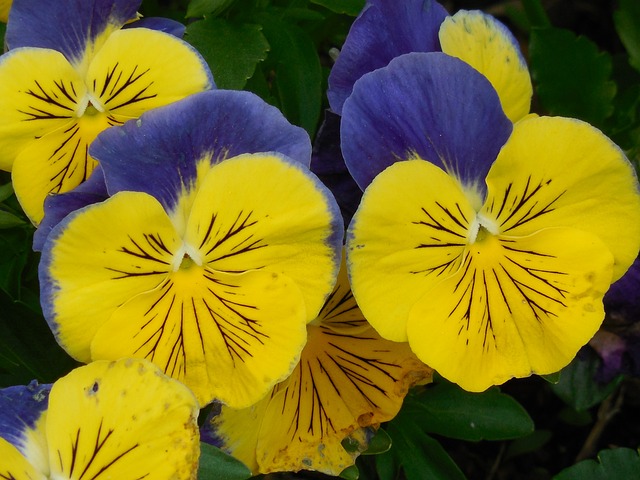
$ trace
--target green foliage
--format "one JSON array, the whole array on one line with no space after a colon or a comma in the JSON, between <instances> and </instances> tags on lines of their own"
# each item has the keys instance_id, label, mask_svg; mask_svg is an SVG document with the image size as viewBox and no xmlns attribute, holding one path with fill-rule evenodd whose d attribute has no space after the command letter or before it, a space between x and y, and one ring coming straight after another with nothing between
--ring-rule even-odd
<instances>
[{"instance_id":1,"label":"green foliage","mask_svg":"<svg viewBox=\"0 0 640 480\"><path fill-rule=\"evenodd\" d=\"M563 369L558 383L551 385L551 389L566 403L578 411L583 411L601 402L612 393L622 380L622 376L619 376L607 384L601 384L594 380L595 375L599 366L599 361L594 355L590 355L585 358L576 357L568 366Z\"/></svg>"},{"instance_id":2,"label":"green foliage","mask_svg":"<svg viewBox=\"0 0 640 480\"><path fill-rule=\"evenodd\" d=\"M636 0L619 0L619 8L615 11L613 16L617 32L629 55L629 62L636 70L640 71L640 3Z\"/></svg>"},{"instance_id":3,"label":"green foliage","mask_svg":"<svg viewBox=\"0 0 640 480\"><path fill-rule=\"evenodd\" d=\"M210 14L211 16L215 16L219 14L235 2L235 0L190 0L185 17L192 18L201 17Z\"/></svg>"},{"instance_id":4,"label":"green foliage","mask_svg":"<svg viewBox=\"0 0 640 480\"><path fill-rule=\"evenodd\" d=\"M611 80L612 64L611 56L607 53L601 52L593 42L585 37L576 36L573 32L552 27L546 28L534 28L531 33L530 48L531 75L537 87L537 93L544 109L552 114L579 118L598 126L603 125L605 119L613 114L612 100L616 92L616 84Z\"/></svg>"},{"instance_id":5,"label":"green foliage","mask_svg":"<svg viewBox=\"0 0 640 480\"><path fill-rule=\"evenodd\" d=\"M208 480L212 479L219 480L244 480L251 477L251 473L245 465L216 447L206 443L201 443L201 451L198 474L198 480Z\"/></svg>"},{"instance_id":6,"label":"green foliage","mask_svg":"<svg viewBox=\"0 0 640 480\"><path fill-rule=\"evenodd\" d=\"M210 17L190 24L187 28L185 39L191 43L202 55L207 62L213 74L217 88L240 90L244 88L248 79L252 77L258 64L266 59L269 48L269 44L262 33L262 27L254 24L238 23L221 18Z\"/></svg>"},{"instance_id":7,"label":"green foliage","mask_svg":"<svg viewBox=\"0 0 640 480\"><path fill-rule=\"evenodd\" d=\"M553 480L609 480L613 479L636 480L640 479L640 457L637 451L627 448L617 448L601 451L598 455L598 461L594 460L586 460L564 470L559 474L553 477Z\"/></svg>"},{"instance_id":8,"label":"green foliage","mask_svg":"<svg viewBox=\"0 0 640 480\"><path fill-rule=\"evenodd\" d=\"M343 13L348 15L355 16L359 14L365 4L365 0L310 0L315 4L320 5L336 13Z\"/></svg>"}]
</instances>

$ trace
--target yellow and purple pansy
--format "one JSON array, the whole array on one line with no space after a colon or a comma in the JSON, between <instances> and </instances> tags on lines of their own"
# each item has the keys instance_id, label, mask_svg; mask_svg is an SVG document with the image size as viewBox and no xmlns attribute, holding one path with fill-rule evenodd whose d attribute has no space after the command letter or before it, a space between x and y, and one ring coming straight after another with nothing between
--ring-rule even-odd
<instances>
[{"instance_id":1,"label":"yellow and purple pansy","mask_svg":"<svg viewBox=\"0 0 640 480\"><path fill-rule=\"evenodd\" d=\"M102 130L140 116L144 111L170 103L214 86L210 71L200 55L185 42L171 34L180 30L173 21L150 19L134 23L141 28L122 28L129 22L136 19L140 1L106 0L64 1L14 0L5 39L9 51L0 57L0 169L12 172L14 190L26 214L36 226L42 219L44 199L49 195L69 191L87 179L96 165L96 161L88 152L89 145Z\"/></svg>"},{"instance_id":2,"label":"yellow and purple pansy","mask_svg":"<svg viewBox=\"0 0 640 480\"><path fill-rule=\"evenodd\" d=\"M514 377L552 373L564 367L597 331L604 317L602 298L612 282L621 277L637 256L640 245L640 196L634 169L621 150L596 128L576 119L528 116L513 124L492 83L467 63L443 53L406 53L358 80L342 109L342 149L348 169L365 191L347 235L348 267L354 295L367 319L385 339L408 342L418 357L448 379L471 391L480 391Z\"/></svg>"},{"instance_id":3,"label":"yellow and purple pansy","mask_svg":"<svg viewBox=\"0 0 640 480\"><path fill-rule=\"evenodd\" d=\"M312 147L305 131L288 123L279 111L250 93L211 90L143 114L141 118L104 131L91 146L91 155L99 160L104 184L91 178L97 192L73 192L50 199L62 203L71 198L71 211L85 203L90 204L72 212L50 230L43 245L40 272L43 311L59 343L75 358L83 362L132 356L151 359L167 373L189 385L203 406L215 399L237 408L248 407L292 372L306 340L306 323L314 319L335 284L344 232L336 203L330 193L308 169ZM64 206L57 205L54 224L63 216ZM108 199L91 204L107 191Z\"/></svg>"},{"instance_id":4,"label":"yellow and purple pansy","mask_svg":"<svg viewBox=\"0 0 640 480\"><path fill-rule=\"evenodd\" d=\"M218 446L244 462L254 474L284 471L315 470L331 475L338 475L346 468L354 464L356 457L366 448L374 430L383 422L391 420L398 412L410 387L419 382L424 383L431 381L433 372L412 353L407 343L399 343L382 339L366 321L356 303L350 289L344 261L336 285L317 318L307 325L307 342L297 366L288 378L274 387L261 401L245 409L234 409L224 405L203 428L203 439ZM359 447L347 451L342 444L348 438Z\"/></svg>"},{"instance_id":5,"label":"yellow and purple pansy","mask_svg":"<svg viewBox=\"0 0 640 480\"><path fill-rule=\"evenodd\" d=\"M199 457L198 404L192 392L181 383L164 375L156 366L145 360L137 359L123 359L113 362L96 362L76 369L51 385L14 386L0 390L0 478L19 480L45 480L51 478L143 478L192 480L196 478Z\"/></svg>"}]
</instances>

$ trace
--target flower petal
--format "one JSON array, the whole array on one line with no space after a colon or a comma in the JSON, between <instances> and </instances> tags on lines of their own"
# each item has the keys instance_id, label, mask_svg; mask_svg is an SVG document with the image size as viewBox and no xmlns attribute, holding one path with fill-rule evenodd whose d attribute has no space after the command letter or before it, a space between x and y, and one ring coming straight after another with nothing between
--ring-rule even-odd
<instances>
[{"instance_id":1,"label":"flower petal","mask_svg":"<svg viewBox=\"0 0 640 480\"><path fill-rule=\"evenodd\" d=\"M635 259L640 249L640 196L638 182L633 168L620 149L597 129L579 120L556 117L542 117L522 120L514 128L514 132L498 157L487 177L488 195L484 215L496 218L502 234L523 236L548 227L571 227L596 234L607 246L615 257L613 281L621 277Z\"/></svg>"},{"instance_id":2,"label":"flower petal","mask_svg":"<svg viewBox=\"0 0 640 480\"><path fill-rule=\"evenodd\" d=\"M154 365L142 360L125 359L115 362L96 362L75 370L55 383L51 391L47 421L47 435L50 450L51 478L95 478L102 475L114 478L194 479L197 470L199 451L199 438L197 426L198 405L192 394L184 385L163 375Z\"/></svg>"},{"instance_id":3,"label":"flower petal","mask_svg":"<svg viewBox=\"0 0 640 480\"><path fill-rule=\"evenodd\" d=\"M50 234L43 249L40 271L41 296L44 314L58 341L71 356L85 363L91 361L90 344L97 330L121 304L135 295L155 288L162 283L171 269L174 255L179 249L181 242L166 213L154 198L139 192L122 192L101 203L86 207L66 217Z\"/></svg>"},{"instance_id":4,"label":"flower petal","mask_svg":"<svg viewBox=\"0 0 640 480\"><path fill-rule=\"evenodd\" d=\"M504 111L511 121L516 122L529 113L533 89L527 66L516 39L506 27L493 17L478 11L466 11L462 10L444 20L439 32L439 37L443 52L463 60L487 77L499 95Z\"/></svg>"},{"instance_id":5,"label":"flower petal","mask_svg":"<svg viewBox=\"0 0 640 480\"><path fill-rule=\"evenodd\" d=\"M10 52L0 57L0 169L10 170L17 155L29 144L48 133L69 128L75 121L78 100L87 92L83 80L59 52L34 48L21 48ZM34 79L34 72L38 72L37 79Z\"/></svg>"},{"instance_id":6,"label":"flower petal","mask_svg":"<svg viewBox=\"0 0 640 480\"><path fill-rule=\"evenodd\" d=\"M186 26L182 23L176 20L160 17L144 17L132 22L124 25L122 29L137 28L145 28L164 32L172 35L178 38L182 38L186 30Z\"/></svg>"},{"instance_id":7,"label":"flower petal","mask_svg":"<svg viewBox=\"0 0 640 480\"><path fill-rule=\"evenodd\" d=\"M234 273L257 269L284 275L293 280L300 289L306 304L308 321L314 319L331 291L338 273L343 234L341 218L335 201L328 190L309 172L297 163L273 154L255 154L236 157L214 166L204 180L194 201L186 231L185 242L197 248L208 267L223 272Z\"/></svg>"},{"instance_id":8,"label":"flower petal","mask_svg":"<svg viewBox=\"0 0 640 480\"><path fill-rule=\"evenodd\" d=\"M121 123L128 119L139 117L145 111L174 102L192 94L215 87L208 67L198 52L185 42L167 33L143 28L134 28L113 32L91 61L87 74L87 82L91 87L91 94L110 115Z\"/></svg>"},{"instance_id":9,"label":"flower petal","mask_svg":"<svg viewBox=\"0 0 640 480\"><path fill-rule=\"evenodd\" d=\"M25 46L46 48L60 51L71 63L80 63L87 49L95 48L113 31L120 28L128 21L136 17L136 12L142 0L76 0L68 1L30 0L13 0L11 20L8 24L5 39L7 46L11 49Z\"/></svg>"},{"instance_id":10,"label":"flower petal","mask_svg":"<svg viewBox=\"0 0 640 480\"><path fill-rule=\"evenodd\" d=\"M420 160L412 160L394 164L379 175L366 190L359 208L350 227L347 242L347 256L353 293L366 318L382 337L396 341L407 341L406 325L411 309L427 290L459 269L475 213L459 184L455 180L433 164Z\"/></svg>"},{"instance_id":11,"label":"flower petal","mask_svg":"<svg viewBox=\"0 0 640 480\"><path fill-rule=\"evenodd\" d=\"M49 471L46 440L43 427L46 416L46 411L48 404L48 398L51 385L40 385L34 381L29 386L14 386L0 390L0 452L4 448L11 449L1 446L3 439L15 447L26 460L38 471L46 475ZM4 453L0 453L0 457L3 461L2 468L10 464L6 459L10 457L15 457L15 462L22 463L14 454L7 451L7 458Z\"/></svg>"},{"instance_id":12,"label":"flower petal","mask_svg":"<svg viewBox=\"0 0 640 480\"><path fill-rule=\"evenodd\" d=\"M341 129L343 154L349 170L360 187L364 189L377 174L396 161L409 159L418 156L443 168L470 188L477 189L480 195L484 194L482 182L498 152L511 133L512 124L504 115L497 94L487 79L462 61L440 53L410 53L394 59L388 66L366 75L356 83L352 94L344 105Z\"/></svg>"},{"instance_id":13,"label":"flower petal","mask_svg":"<svg viewBox=\"0 0 640 480\"><path fill-rule=\"evenodd\" d=\"M92 344L92 358L97 359L113 359L125 356L144 357L154 362L167 374L181 381L191 388L201 404L205 405L216 399L233 406L245 407L259 400L277 382L287 376L295 365L306 338L305 326L306 322L304 301L294 282L283 276L264 271L253 271L242 274L227 274L200 267L192 266L172 273L158 289L138 296L121 306L98 331Z\"/></svg>"},{"instance_id":14,"label":"flower petal","mask_svg":"<svg viewBox=\"0 0 640 480\"><path fill-rule=\"evenodd\" d=\"M36 469L19 451L16 447L2 438L0 438L0 457L2 460L2 464L0 467L0 478L15 480L48 480L46 474Z\"/></svg>"},{"instance_id":15,"label":"flower petal","mask_svg":"<svg viewBox=\"0 0 640 480\"><path fill-rule=\"evenodd\" d=\"M347 452L340 443L350 435L362 441L362 449L366 448L367 441L365 429L391 419L396 415L409 388L418 381L431 378L432 370L417 359L406 343L396 343L384 340L368 325L350 293L345 268L330 299L343 298L337 312L331 299L317 319L308 326L308 339L297 367L288 379L275 387L272 393L256 405L242 410L236 410L223 406L220 414L213 419L214 432L222 442L222 446L257 472L264 473L283 471L315 470L336 476L347 467L353 464L359 452Z\"/></svg>"},{"instance_id":16,"label":"flower petal","mask_svg":"<svg viewBox=\"0 0 640 480\"><path fill-rule=\"evenodd\" d=\"M390 2L382 0L369 0L364 9L352 25L339 56L331 70L327 95L332 109L336 113L340 114L345 100L351 93L354 83L365 74L386 65L394 58L406 53L439 51L438 29L448 13L438 2L431 0L405 0L401 2Z\"/></svg>"},{"instance_id":17,"label":"flower petal","mask_svg":"<svg viewBox=\"0 0 640 480\"><path fill-rule=\"evenodd\" d=\"M44 217L34 233L33 242L33 249L36 251L41 251L48 236L56 225L69 214L76 210L92 204L101 202L107 199L108 195L101 167L98 165L94 170L87 180L71 191L61 194L48 196L45 200L44 207Z\"/></svg>"},{"instance_id":18,"label":"flower petal","mask_svg":"<svg viewBox=\"0 0 640 480\"><path fill-rule=\"evenodd\" d=\"M144 191L153 195L170 211L175 208L185 189L193 190L196 184L198 166L204 159L213 164L227 158L246 153L269 151L280 152L306 165L310 162L311 148L309 138L305 131L288 123L280 111L248 92L214 90L193 95L172 105L159 108L144 114L139 120L106 131L95 140L90 151L102 164L110 194L123 190Z\"/></svg>"},{"instance_id":19,"label":"flower petal","mask_svg":"<svg viewBox=\"0 0 640 480\"><path fill-rule=\"evenodd\" d=\"M550 374L566 366L580 349L597 331L604 317L602 298L610 283L613 258L606 246L592 234L569 228L548 228L527 237L488 237L469 246L462 268L427 292L411 311L407 327L409 342L416 355L446 378L471 391L482 391L492 385L500 384L513 377L525 377L531 374Z\"/></svg>"},{"instance_id":20,"label":"flower petal","mask_svg":"<svg viewBox=\"0 0 640 480\"><path fill-rule=\"evenodd\" d=\"M84 116L68 126L50 133L34 141L21 151L15 160L12 175L13 186L17 197L24 211L34 224L39 224L44 215L44 203L48 195L68 192L86 180L91 174L97 163L88 153L89 145L99 132L110 126L109 120L104 116L100 114L93 116Z\"/></svg>"}]
</instances>

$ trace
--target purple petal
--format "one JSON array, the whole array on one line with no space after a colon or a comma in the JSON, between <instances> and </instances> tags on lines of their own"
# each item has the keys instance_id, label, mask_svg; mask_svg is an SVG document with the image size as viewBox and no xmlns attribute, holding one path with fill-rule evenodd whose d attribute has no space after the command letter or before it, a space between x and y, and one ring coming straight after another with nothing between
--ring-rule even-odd
<instances>
[{"instance_id":1,"label":"purple petal","mask_svg":"<svg viewBox=\"0 0 640 480\"><path fill-rule=\"evenodd\" d=\"M310 168L331 191L334 195L341 211L345 226L349 224L360 202L362 192L351 176L344 161L340 147L340 116L327 109L325 113L325 118L319 130L314 143Z\"/></svg>"},{"instance_id":2,"label":"purple petal","mask_svg":"<svg viewBox=\"0 0 640 480\"><path fill-rule=\"evenodd\" d=\"M640 320L640 258L637 258L626 273L610 287L609 291L605 294L604 299L605 310L608 316L614 316L628 324Z\"/></svg>"},{"instance_id":3,"label":"purple petal","mask_svg":"<svg viewBox=\"0 0 640 480\"><path fill-rule=\"evenodd\" d=\"M80 60L88 44L104 32L109 25L119 28L131 19L135 18L137 10L141 4L140 0L13 0L11 18L7 26L5 42L9 49L27 46L53 49L61 52L71 61Z\"/></svg>"},{"instance_id":4,"label":"purple petal","mask_svg":"<svg viewBox=\"0 0 640 480\"><path fill-rule=\"evenodd\" d=\"M344 102L351 93L354 83L365 74L386 65L394 58L403 54L413 52L432 52L441 50L438 35L440 25L447 15L446 11L439 3L432 0L404 0L399 2L384 0L369 0L368 4L352 25L338 58L330 73L329 80L328 99L333 111L341 114Z\"/></svg>"},{"instance_id":5,"label":"purple petal","mask_svg":"<svg viewBox=\"0 0 640 480\"><path fill-rule=\"evenodd\" d=\"M441 53L410 53L394 59L388 66L367 74L355 84L353 92L344 105L341 128L342 134L342 151L349 171L363 190L377 174L396 161L404 160L416 154L455 175L464 184L484 188L484 179L493 161L512 132L512 124L504 114L497 93L486 78L464 62Z\"/></svg>"},{"instance_id":6,"label":"purple petal","mask_svg":"<svg viewBox=\"0 0 640 480\"><path fill-rule=\"evenodd\" d=\"M186 28L186 26L180 22L171 19L159 17L144 17L136 21L125 25L123 28L146 28L164 32L179 38L183 38Z\"/></svg>"},{"instance_id":7,"label":"purple petal","mask_svg":"<svg viewBox=\"0 0 640 480\"><path fill-rule=\"evenodd\" d=\"M309 138L304 130L289 123L278 109L267 104L254 94L241 91L214 90L196 94L173 104L150 111L142 115L140 119L127 122L122 126L109 128L100 134L90 147L90 154L102 164L109 195L125 190L146 192L156 197L167 210L171 210L184 186L189 186L196 178L196 164L204 158L209 157L213 163L245 153L276 152L283 154L304 165L310 165L311 147Z\"/></svg>"},{"instance_id":8,"label":"purple petal","mask_svg":"<svg viewBox=\"0 0 640 480\"><path fill-rule=\"evenodd\" d=\"M27 386L13 386L0 390L0 436L17 448L22 451L26 444L27 429L34 429L37 421L48 407L48 396L52 385L47 384L41 385L34 381Z\"/></svg>"},{"instance_id":9,"label":"purple petal","mask_svg":"<svg viewBox=\"0 0 640 480\"><path fill-rule=\"evenodd\" d=\"M41 251L44 245L46 239L53 228L70 213L88 205L106 200L109 196L107 192L103 174L100 166L97 166L87 180L71 191L63 194L49 196L45 201L44 206L45 215L37 230L35 231L33 241L33 251Z\"/></svg>"}]
</instances>

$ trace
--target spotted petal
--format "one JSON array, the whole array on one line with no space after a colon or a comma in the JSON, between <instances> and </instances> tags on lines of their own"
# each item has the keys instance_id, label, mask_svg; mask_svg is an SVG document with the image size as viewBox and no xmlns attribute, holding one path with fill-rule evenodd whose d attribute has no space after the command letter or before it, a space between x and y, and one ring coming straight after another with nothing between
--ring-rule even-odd
<instances>
[{"instance_id":1,"label":"spotted petal","mask_svg":"<svg viewBox=\"0 0 640 480\"><path fill-rule=\"evenodd\" d=\"M366 318L383 337L395 341L407 341L406 324L412 307L432 286L459 270L475 213L468 198L455 180L433 164L418 159L396 163L380 174L366 190L359 208L349 229L347 253L353 292Z\"/></svg>"},{"instance_id":2,"label":"spotted petal","mask_svg":"<svg viewBox=\"0 0 640 480\"><path fill-rule=\"evenodd\" d=\"M86 363L91 361L90 344L97 330L119 306L136 294L151 290L160 285L172 268L174 253L178 252L181 242L165 211L153 197L139 192L122 192L101 203L86 207L68 216L52 232L44 245L40 267L41 296L45 315L59 343L75 358Z\"/></svg>"},{"instance_id":3,"label":"spotted petal","mask_svg":"<svg viewBox=\"0 0 640 480\"><path fill-rule=\"evenodd\" d=\"M484 178L500 149L511 133L512 124L504 115L496 92L486 78L464 62L441 53L410 53L394 59L389 65L364 76L355 84L353 92L344 105L341 128L342 148L346 164L357 183L364 189L376 175L394 162L418 156L443 168L470 188L477 190L480 197L484 196Z\"/></svg>"},{"instance_id":4,"label":"spotted petal","mask_svg":"<svg viewBox=\"0 0 640 480\"><path fill-rule=\"evenodd\" d=\"M199 437L196 422L199 407L192 394L184 385L163 375L154 365L142 360L125 359L115 362L96 362L77 369L55 383L51 391L46 428L50 454L51 478L95 478L101 476L117 478L195 479L199 453Z\"/></svg>"},{"instance_id":5,"label":"spotted petal","mask_svg":"<svg viewBox=\"0 0 640 480\"><path fill-rule=\"evenodd\" d=\"M533 89L527 66L516 39L506 27L493 17L478 11L466 11L462 10L444 20L439 31L439 37L444 53L457 57L469 64L489 79L499 95L504 111L511 121L515 122L529 113Z\"/></svg>"},{"instance_id":6,"label":"spotted petal","mask_svg":"<svg viewBox=\"0 0 640 480\"><path fill-rule=\"evenodd\" d=\"M595 235L570 228L549 228L527 237L488 236L468 247L462 267L458 271L429 290L415 305L411 312L407 326L409 342L414 352L442 375L469 391L482 391L492 385L500 384L511 378L556 372L568 364L578 351L597 331L604 317L602 298L610 284L613 258L607 247Z\"/></svg>"},{"instance_id":7,"label":"spotted petal","mask_svg":"<svg viewBox=\"0 0 640 480\"><path fill-rule=\"evenodd\" d=\"M79 65L89 57L91 52L98 49L110 33L120 28L128 21L134 18L142 0L77 0L65 1L33 0L13 0L12 17L8 25L5 39L7 46L11 49L25 46L52 49L63 53L70 62Z\"/></svg>"},{"instance_id":8,"label":"spotted petal","mask_svg":"<svg viewBox=\"0 0 640 480\"><path fill-rule=\"evenodd\" d=\"M418 361L405 343L396 343L381 339L366 322L349 291L346 269L343 269L334 292L316 320L308 326L308 340L298 366L287 380L278 385L264 400L247 409L235 410L224 406L219 416L213 419L214 432L222 441L222 446L257 472L316 470L335 476L354 463L357 452L347 452L340 443L349 436L360 442L363 450L367 443L366 427L377 427L380 422L388 421L395 416L409 387L419 380L430 379L431 369Z\"/></svg>"},{"instance_id":9,"label":"spotted petal","mask_svg":"<svg viewBox=\"0 0 640 480\"><path fill-rule=\"evenodd\" d=\"M354 83L365 74L388 64L393 58L409 52L426 52L439 51L438 28L447 15L446 11L438 2L431 0L405 0L401 2L391 2L383 0L369 0L362 12L353 23L337 60L331 71L329 78L328 98L333 112L340 114L345 100L351 93Z\"/></svg>"},{"instance_id":10,"label":"spotted petal","mask_svg":"<svg viewBox=\"0 0 640 480\"><path fill-rule=\"evenodd\" d=\"M145 357L161 367L166 374L178 379L190 387L203 406L217 399L231 406L244 407L256 402L276 383L288 375L296 363L306 338L305 326L306 321L304 301L296 285L290 279L265 271L252 271L241 274L227 274L192 265L171 274L158 289L138 296L120 307L97 332L92 344L92 358L97 359L113 359L125 356Z\"/></svg>"},{"instance_id":11,"label":"spotted petal","mask_svg":"<svg viewBox=\"0 0 640 480\"><path fill-rule=\"evenodd\" d=\"M542 117L523 120L514 127L514 132L498 157L487 177L489 193L483 214L496 218L502 233L509 235L528 235L547 227L571 227L593 233L602 240L613 254L615 259L613 281L621 277L636 258L640 245L640 196L638 182L633 168L620 149L597 129L579 120L556 117Z\"/></svg>"},{"instance_id":12,"label":"spotted petal","mask_svg":"<svg viewBox=\"0 0 640 480\"><path fill-rule=\"evenodd\" d=\"M185 42L167 33L143 28L134 28L117 31L111 34L102 47L91 61L87 74L87 80L92 98L113 118L122 123L128 119L139 117L145 111L174 102L187 96L213 87L213 80L209 70L199 53Z\"/></svg>"}]
</instances>

